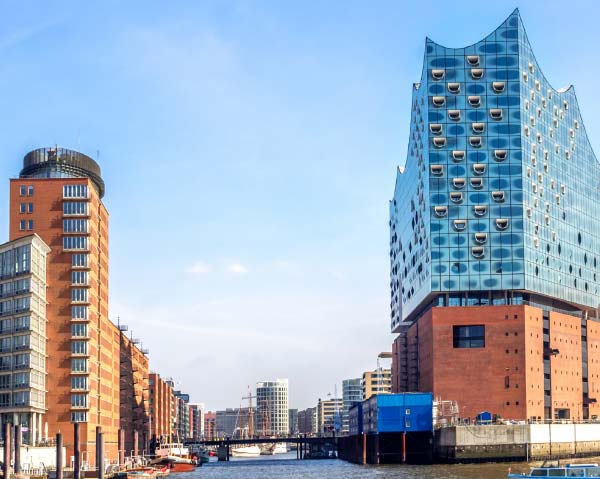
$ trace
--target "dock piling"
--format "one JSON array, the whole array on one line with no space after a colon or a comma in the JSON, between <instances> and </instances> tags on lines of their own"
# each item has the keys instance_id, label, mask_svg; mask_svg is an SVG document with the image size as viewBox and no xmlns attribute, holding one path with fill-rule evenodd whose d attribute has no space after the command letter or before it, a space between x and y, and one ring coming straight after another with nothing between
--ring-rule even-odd
<instances>
[{"instance_id":1,"label":"dock piling","mask_svg":"<svg viewBox=\"0 0 600 479\"><path fill-rule=\"evenodd\" d=\"M57 432L56 437L56 479L63 479L63 468L62 443L63 445L62 438L62 434Z\"/></svg>"},{"instance_id":2,"label":"dock piling","mask_svg":"<svg viewBox=\"0 0 600 479\"><path fill-rule=\"evenodd\" d=\"M98 474L98 479L104 479L104 433L99 432L97 436L96 459L98 470L97 468Z\"/></svg>"},{"instance_id":3,"label":"dock piling","mask_svg":"<svg viewBox=\"0 0 600 479\"><path fill-rule=\"evenodd\" d=\"M74 470L73 475L74 479L80 479L81 471L81 461L80 438L80 423L76 422L74 425Z\"/></svg>"},{"instance_id":4,"label":"dock piling","mask_svg":"<svg viewBox=\"0 0 600 479\"><path fill-rule=\"evenodd\" d=\"M22 439L21 434L21 426L22 425L18 424L14 426L15 447L14 458L14 473L18 475L21 471L21 457L20 452Z\"/></svg>"},{"instance_id":5,"label":"dock piling","mask_svg":"<svg viewBox=\"0 0 600 479\"><path fill-rule=\"evenodd\" d=\"M10 477L11 450L11 443L12 425L8 422L4 424L4 441L3 468L3 477L7 478Z\"/></svg>"}]
</instances>

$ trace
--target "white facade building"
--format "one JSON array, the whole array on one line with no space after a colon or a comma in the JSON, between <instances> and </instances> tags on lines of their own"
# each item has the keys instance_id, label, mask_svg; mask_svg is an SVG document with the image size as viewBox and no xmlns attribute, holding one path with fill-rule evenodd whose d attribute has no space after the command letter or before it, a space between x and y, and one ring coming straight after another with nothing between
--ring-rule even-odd
<instances>
[{"instance_id":1,"label":"white facade building","mask_svg":"<svg viewBox=\"0 0 600 479\"><path fill-rule=\"evenodd\" d=\"M256 428L259 433L266 436L284 436L289 434L288 382L288 379L277 379L274 381L268 381L258 382L256 388L257 411L256 420Z\"/></svg>"}]
</instances>

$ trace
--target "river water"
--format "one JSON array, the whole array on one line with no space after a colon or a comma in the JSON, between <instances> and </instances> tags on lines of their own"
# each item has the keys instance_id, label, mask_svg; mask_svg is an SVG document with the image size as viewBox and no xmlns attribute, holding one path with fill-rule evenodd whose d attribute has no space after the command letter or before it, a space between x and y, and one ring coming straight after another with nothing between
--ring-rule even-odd
<instances>
[{"instance_id":1,"label":"river water","mask_svg":"<svg viewBox=\"0 0 600 479\"><path fill-rule=\"evenodd\" d=\"M496 464L415 466L405 465L365 466L352 464L341 460L309 460L299 461L295 459L295 451L284 455L270 456L264 456L254 459L238 459L234 458L229 462L211 462L191 473L177 474L177 479L198 479L202 478L215 479L503 479L507 477L508 468L512 467L513 472L525 472L530 470L526 463L510 464L506 463Z\"/></svg>"}]
</instances>

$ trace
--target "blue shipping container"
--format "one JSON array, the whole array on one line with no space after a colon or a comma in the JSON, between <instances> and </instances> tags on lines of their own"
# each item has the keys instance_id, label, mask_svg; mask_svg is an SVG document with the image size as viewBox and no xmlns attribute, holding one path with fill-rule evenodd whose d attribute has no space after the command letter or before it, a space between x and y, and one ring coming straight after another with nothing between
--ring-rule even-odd
<instances>
[{"instance_id":1,"label":"blue shipping container","mask_svg":"<svg viewBox=\"0 0 600 479\"><path fill-rule=\"evenodd\" d=\"M400 432L416 432L431 431L433 426L432 414L433 410L433 397L431 393L404 393L402 394L391 394L373 396L368 400L363 402L363 431L367 433Z\"/></svg>"},{"instance_id":2,"label":"blue shipping container","mask_svg":"<svg viewBox=\"0 0 600 479\"><path fill-rule=\"evenodd\" d=\"M349 435L358 435L363 433L363 407L362 403L358 403L350 407L349 412Z\"/></svg>"}]
</instances>

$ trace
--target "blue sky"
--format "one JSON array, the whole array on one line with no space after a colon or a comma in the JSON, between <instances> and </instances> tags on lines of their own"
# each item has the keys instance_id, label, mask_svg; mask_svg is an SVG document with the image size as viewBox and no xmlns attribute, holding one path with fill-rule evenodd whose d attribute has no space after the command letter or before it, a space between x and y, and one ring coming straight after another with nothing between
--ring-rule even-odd
<instances>
[{"instance_id":1,"label":"blue sky","mask_svg":"<svg viewBox=\"0 0 600 479\"><path fill-rule=\"evenodd\" d=\"M17 176L23 155L31 149L56 144L85 152L99 160L107 187L105 202L110 212L110 316L129 325L151 351L151 367L211 408L237 407L249 384L277 377L290 378L290 407L307 407L334 390L334 383L376 367L377 352L390 349L389 318L388 201L393 193L396 166L404 161L409 128L411 84L420 78L425 35L446 46L465 46L487 35L518 6L538 60L555 88L574 82L592 145L600 142L600 117L593 114L599 106L595 85L599 74L597 45L600 39L595 21L600 9L594 2L506 2L288 1L138 1L68 2L0 1L3 24L0 30L0 84L3 114L0 118L0 178ZM2 237L7 238L8 180L0 182L3 216Z\"/></svg>"}]
</instances>

